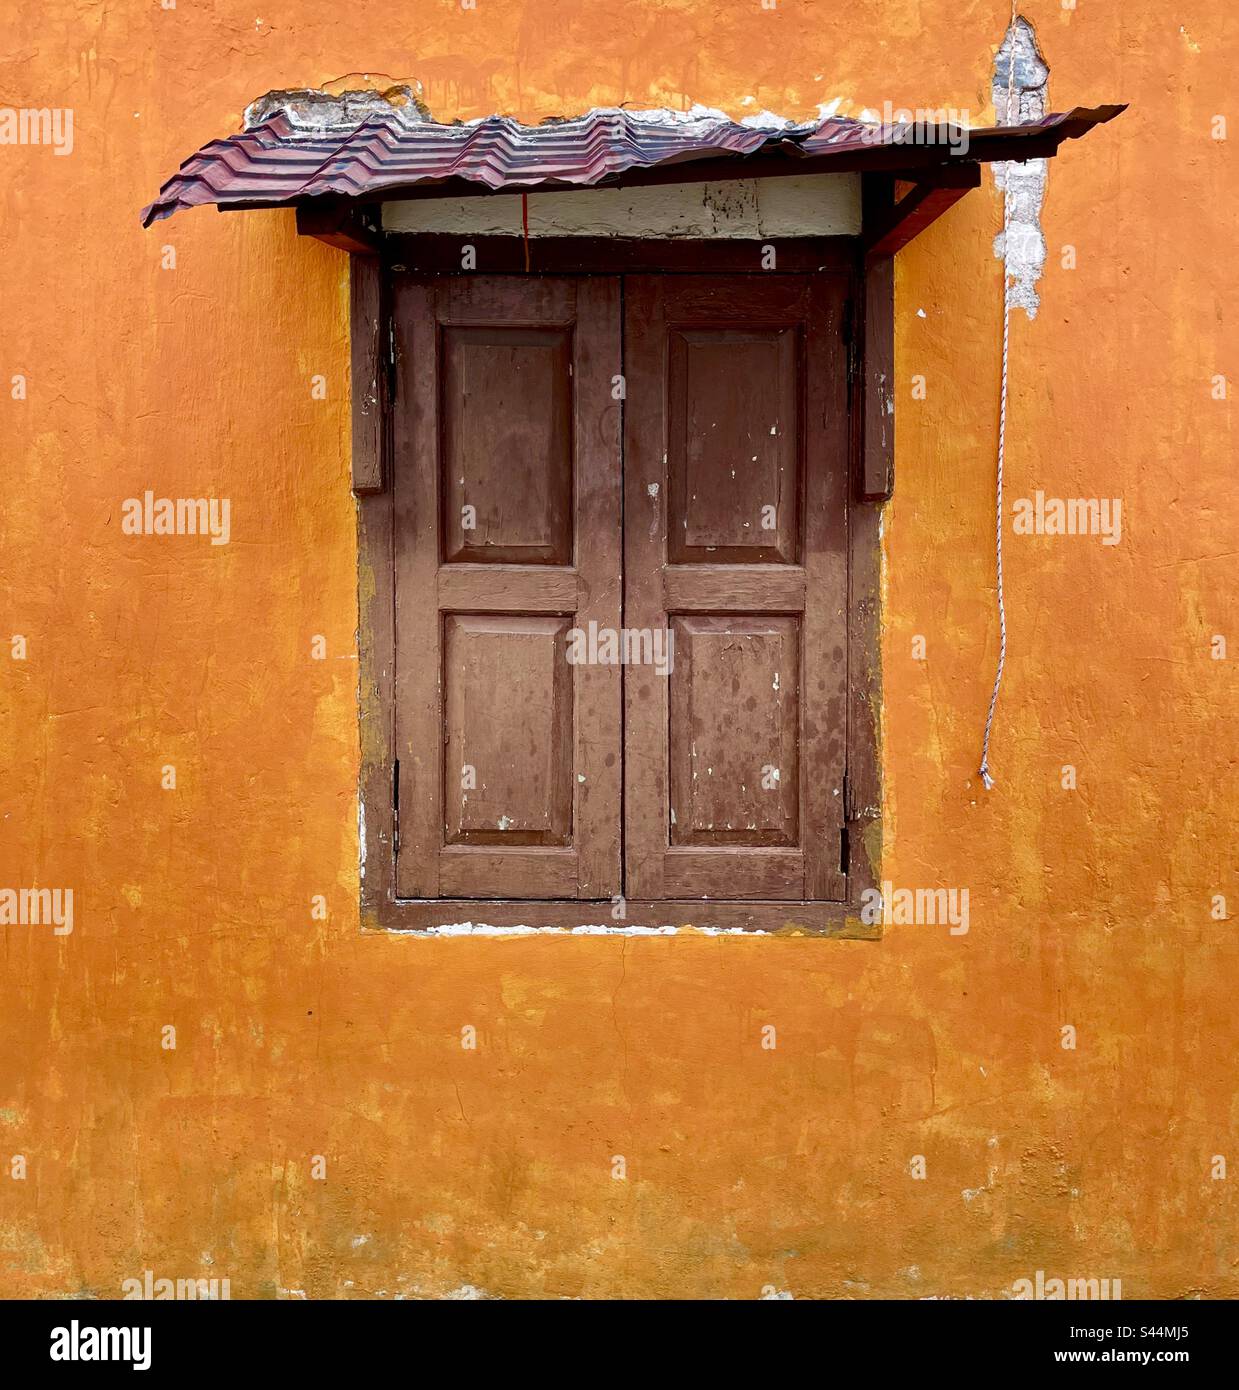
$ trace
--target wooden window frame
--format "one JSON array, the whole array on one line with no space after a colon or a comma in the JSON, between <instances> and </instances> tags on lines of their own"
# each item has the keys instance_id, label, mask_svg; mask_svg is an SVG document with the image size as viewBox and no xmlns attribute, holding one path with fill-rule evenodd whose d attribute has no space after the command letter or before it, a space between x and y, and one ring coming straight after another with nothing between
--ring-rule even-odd
<instances>
[{"instance_id":1,"label":"wooden window frame","mask_svg":"<svg viewBox=\"0 0 1239 1390\"><path fill-rule=\"evenodd\" d=\"M392 277L405 271L449 275L524 275L526 250L520 238L468 237L476 252L476 270L460 271L461 236L389 235L378 241L333 241L350 252L353 408L353 484L358 510L361 924L364 931L427 933L466 922L493 928L574 929L695 928L863 939L880 939L882 926L861 920L862 893L877 888L881 862L879 576L879 502L889 495L894 424L886 422L893 343L893 251L867 256L864 237L788 238L771 242L539 237L531 246L531 270L550 274L825 274L846 277L849 309L848 376L849 494L847 772L844 785L847 894L843 901L627 901L623 920L613 921L611 900L402 899L396 896L395 846L398 819L394 732L394 512L389 470L394 333L387 306ZM763 249L774 245L777 269L761 269Z\"/></svg>"}]
</instances>

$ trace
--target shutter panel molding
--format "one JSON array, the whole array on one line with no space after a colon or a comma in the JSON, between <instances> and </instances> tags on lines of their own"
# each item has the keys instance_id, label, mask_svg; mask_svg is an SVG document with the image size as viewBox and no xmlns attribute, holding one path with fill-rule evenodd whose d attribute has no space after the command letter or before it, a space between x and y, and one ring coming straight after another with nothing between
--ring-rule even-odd
<instances>
[{"instance_id":1,"label":"shutter panel molding","mask_svg":"<svg viewBox=\"0 0 1239 1390\"><path fill-rule=\"evenodd\" d=\"M600 899L620 892L621 672L617 665L573 665L568 658L572 628L620 627L620 409L611 382L620 372L620 289L617 278L539 280L477 276L397 279L393 304L400 381L394 405L393 464L395 630L394 745L399 764L399 834L395 881L400 898Z\"/></svg>"},{"instance_id":2,"label":"shutter panel molding","mask_svg":"<svg viewBox=\"0 0 1239 1390\"><path fill-rule=\"evenodd\" d=\"M647 665L627 668L625 684L625 888L631 898L837 901L847 896L840 860L847 731L849 433L844 328L847 282L841 275L745 277L628 277L625 288L625 624L642 629L668 628L674 635L672 671L664 678Z\"/></svg>"}]
</instances>

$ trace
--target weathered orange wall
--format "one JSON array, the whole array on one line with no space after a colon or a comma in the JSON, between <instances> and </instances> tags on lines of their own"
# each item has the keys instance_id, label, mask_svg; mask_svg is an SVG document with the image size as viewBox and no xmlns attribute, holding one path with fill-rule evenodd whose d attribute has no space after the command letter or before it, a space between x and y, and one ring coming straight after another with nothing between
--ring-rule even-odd
<instances>
[{"instance_id":1,"label":"weathered orange wall","mask_svg":"<svg viewBox=\"0 0 1239 1390\"><path fill-rule=\"evenodd\" d=\"M887 876L897 884L971 888L972 931L892 926L881 943L721 938L430 940L359 935L357 906L354 508L348 485L346 258L294 235L292 214L191 212L144 233L136 215L184 155L238 125L243 104L272 87L321 84L355 69L421 79L439 117L506 110L529 119L624 100L809 114L816 100L986 108L991 58L1008 16L1004 0L796 3L569 0L260 5L9 1L0 89L5 104L75 108L75 154L0 148L4 501L0 513L0 883L73 886L76 931L4 927L0 1009L0 1294L117 1293L128 1276L229 1276L234 1297L427 1294L698 1296L999 1296L1033 1273L1121 1277L1125 1296L1237 1295L1234 1183L1209 1178L1215 1153L1237 1166L1235 924L1210 919L1213 893L1236 902L1235 577L1239 540L1231 403L1211 399L1212 375L1236 376L1235 143L1211 139L1211 118L1233 109L1239 15L1212 0L1027 3L1051 66L1051 106L1125 99L1133 108L1052 165L1044 221L1050 252L1039 319L1014 321L1008 495L1120 496L1123 543L1007 537L1011 649L987 796L974 774L996 648L991 520L1000 289L990 245L1001 211L989 180L900 256L898 267L899 484L885 527ZM119 503L144 491L232 498L232 544L122 536ZM28 636L28 660L9 660L9 632ZM12 374L29 376L29 400L8 399ZM1211 634L1227 634L1232 658L1211 660ZM328 895L330 920L310 920L313 894ZM1078 766L1079 790L1060 789L1062 764ZM178 766L178 791L159 789L163 764ZM329 660L309 659L312 635L327 636Z\"/></svg>"}]
</instances>

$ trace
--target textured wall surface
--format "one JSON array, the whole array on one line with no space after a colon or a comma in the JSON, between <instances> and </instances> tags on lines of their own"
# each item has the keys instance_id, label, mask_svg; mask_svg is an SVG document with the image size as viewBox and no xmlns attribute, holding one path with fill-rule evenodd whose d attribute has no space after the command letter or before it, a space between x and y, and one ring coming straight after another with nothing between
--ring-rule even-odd
<instances>
[{"instance_id":1,"label":"textured wall surface","mask_svg":"<svg viewBox=\"0 0 1239 1390\"><path fill-rule=\"evenodd\" d=\"M1050 68L1051 107L1122 99L1133 107L1053 162L1042 216L1048 250L1037 321L1013 317L1008 496L1121 498L1123 539L1007 535L1010 653L986 795L974 774L996 648L992 514L1001 290L991 244L1002 212L990 178L898 257L898 485L885 522L886 877L899 886L968 887L971 931L896 925L877 943L782 938L409 940L358 934L355 534L349 482L346 257L294 234L292 214L191 212L143 233L137 214L174 166L270 88L322 84L354 70L420 79L435 114L541 116L623 101L810 114L815 103L949 105L988 117L992 61L1009 13L1001 0L858 0L854 4L571 0L259 5L8 1L0 103L74 108L74 152L0 147L0 412L5 488L0 523L0 886L72 886L75 930L0 926L0 1294L118 1293L125 1277L228 1276L234 1297L438 1295L472 1289L500 1296L1007 1296L1015 1279L1046 1274L1121 1278L1124 1296L1236 1295L1236 1082L1236 570L1239 536L1232 423L1236 352L1235 12L1210 0L1027 3ZM231 544L122 533L120 504L144 493L231 498Z\"/></svg>"}]
</instances>

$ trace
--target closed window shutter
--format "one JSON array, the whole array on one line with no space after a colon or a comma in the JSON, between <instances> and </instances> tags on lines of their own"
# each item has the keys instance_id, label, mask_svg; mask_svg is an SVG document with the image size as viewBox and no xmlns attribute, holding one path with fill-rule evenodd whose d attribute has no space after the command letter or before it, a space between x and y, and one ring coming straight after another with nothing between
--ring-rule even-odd
<instances>
[{"instance_id":1,"label":"closed window shutter","mask_svg":"<svg viewBox=\"0 0 1239 1390\"><path fill-rule=\"evenodd\" d=\"M728 277L630 277L625 284L625 623L631 628L667 628L674 636L672 668L665 678L649 666L629 667L625 685L625 889L632 899L831 900L846 896L839 843L844 814L847 663L847 394L843 327L846 287L842 277L770 275Z\"/></svg>"},{"instance_id":2,"label":"closed window shutter","mask_svg":"<svg viewBox=\"0 0 1239 1390\"><path fill-rule=\"evenodd\" d=\"M395 742L398 770L397 893L402 898L605 898L620 891L621 673L619 666L569 661L571 631L620 627L620 404L612 394L620 370L619 282L613 278L535 279L480 277L396 279L393 308L399 359L393 438L395 617Z\"/></svg>"}]
</instances>

